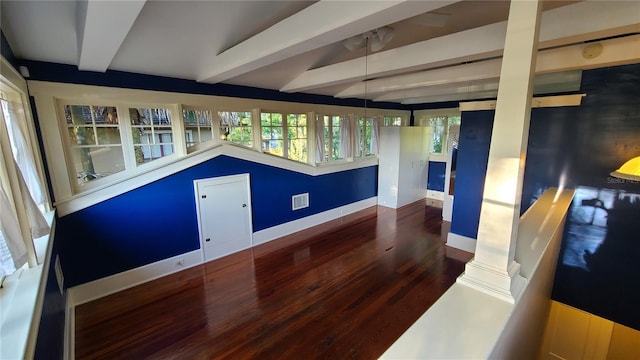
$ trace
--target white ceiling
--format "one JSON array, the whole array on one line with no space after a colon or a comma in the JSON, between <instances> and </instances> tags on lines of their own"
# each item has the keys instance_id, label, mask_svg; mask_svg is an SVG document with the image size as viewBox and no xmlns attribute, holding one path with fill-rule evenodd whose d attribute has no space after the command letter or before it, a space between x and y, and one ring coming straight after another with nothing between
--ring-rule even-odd
<instances>
[{"instance_id":1,"label":"white ceiling","mask_svg":"<svg viewBox=\"0 0 640 360\"><path fill-rule=\"evenodd\" d=\"M361 98L365 97L365 49L351 52L340 43L345 39L389 24L396 31L393 39L380 51L366 55L367 98L402 103L421 103L489 96L496 90L509 6L509 1L430 1L426 0L414 1L181 1L152 0L106 1L23 1L1 0L1 28L17 58L75 65L81 70L104 71L108 69L193 80L208 83L219 82L285 91ZM614 39L624 54L604 52L602 57L587 60L576 55L582 53L584 42L640 32L640 1L545 1L541 25L540 50L538 73L559 73L557 77L549 75L539 80L541 89L568 91L563 85L576 79L575 74L563 71L640 61L638 35ZM540 66L543 52L549 61Z\"/></svg>"}]
</instances>

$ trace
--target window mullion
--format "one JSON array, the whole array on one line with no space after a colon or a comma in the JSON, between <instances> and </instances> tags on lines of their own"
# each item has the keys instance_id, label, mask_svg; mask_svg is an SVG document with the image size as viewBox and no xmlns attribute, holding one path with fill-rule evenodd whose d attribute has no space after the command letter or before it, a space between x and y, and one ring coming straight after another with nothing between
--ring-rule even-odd
<instances>
[{"instance_id":1,"label":"window mullion","mask_svg":"<svg viewBox=\"0 0 640 360\"><path fill-rule=\"evenodd\" d=\"M116 109L118 116L120 120L118 126L120 131L122 150L123 148L123 156L126 170L131 170L136 167L135 154L135 146L133 145L133 141L132 132L134 128L131 125L131 120L128 108L127 106L117 106Z\"/></svg>"},{"instance_id":2,"label":"window mullion","mask_svg":"<svg viewBox=\"0 0 640 360\"><path fill-rule=\"evenodd\" d=\"M177 104L169 107L169 114L171 121L172 138L171 141L173 145L174 149L174 153L179 156L183 156L187 154L186 134L185 127L182 114L183 110L181 104ZM200 125L198 120L198 125L198 140L200 140ZM160 145L162 149L164 145ZM161 143L164 143L161 138Z\"/></svg>"},{"instance_id":3,"label":"window mullion","mask_svg":"<svg viewBox=\"0 0 640 360\"><path fill-rule=\"evenodd\" d=\"M288 118L289 114L285 113L281 113L282 119L282 128L283 150L283 158L288 159L289 159L289 151L288 124Z\"/></svg>"},{"instance_id":4,"label":"window mullion","mask_svg":"<svg viewBox=\"0 0 640 360\"><path fill-rule=\"evenodd\" d=\"M307 135L307 164L311 165L315 165L316 151L316 128L315 124L316 120L316 112L308 112L307 115L306 129Z\"/></svg>"},{"instance_id":5,"label":"window mullion","mask_svg":"<svg viewBox=\"0 0 640 360\"><path fill-rule=\"evenodd\" d=\"M252 132L253 138L253 149L263 153L262 144L262 133L261 118L261 114L262 110L259 108L255 108L251 110L252 114L252 125L255 130Z\"/></svg>"},{"instance_id":6,"label":"window mullion","mask_svg":"<svg viewBox=\"0 0 640 360\"><path fill-rule=\"evenodd\" d=\"M221 126L222 126L220 118L218 111L214 110L209 110L211 114L211 126L212 140L216 143L220 143L222 133L221 132Z\"/></svg>"}]
</instances>

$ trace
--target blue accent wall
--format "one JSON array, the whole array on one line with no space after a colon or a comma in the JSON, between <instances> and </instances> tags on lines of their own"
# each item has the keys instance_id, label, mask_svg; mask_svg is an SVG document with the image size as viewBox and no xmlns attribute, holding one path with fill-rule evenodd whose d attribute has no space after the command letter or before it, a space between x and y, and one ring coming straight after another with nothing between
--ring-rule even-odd
<instances>
[{"instance_id":1,"label":"blue accent wall","mask_svg":"<svg viewBox=\"0 0 640 360\"><path fill-rule=\"evenodd\" d=\"M613 178L609 174L627 160L640 155L640 64L583 71L581 91L587 94L581 106L537 109L532 110L524 178L521 213L525 211L548 187L574 188L578 190L567 219L552 296L556 300L636 329L640 330L640 312L636 311L640 300L640 287L635 285L640 277L640 268L636 267L640 256L640 183ZM494 111L479 111L462 113L455 193L451 229L453 233L476 238Z\"/></svg>"},{"instance_id":2,"label":"blue accent wall","mask_svg":"<svg viewBox=\"0 0 640 360\"><path fill-rule=\"evenodd\" d=\"M29 60L24 60L20 62L30 70L30 80L35 80L78 84L172 92L224 96L242 98L331 105L358 107L364 107L364 100L355 98L339 99L331 96L302 93L286 93L274 90L220 83L216 84L207 84L189 80L111 70L105 72L79 71L77 66ZM389 102L376 102L368 100L366 106L385 109L410 110L410 106Z\"/></svg>"},{"instance_id":3,"label":"blue accent wall","mask_svg":"<svg viewBox=\"0 0 640 360\"><path fill-rule=\"evenodd\" d=\"M319 176L311 176L226 156L220 156L134 190L63 217L58 221L57 231L66 284L70 287L151 263L199 248L199 240L193 180L244 173L250 173L252 205L253 230L258 231L355 202L377 196L377 166L368 167ZM291 196L309 192L310 207L295 211L291 211Z\"/></svg>"},{"instance_id":4,"label":"blue accent wall","mask_svg":"<svg viewBox=\"0 0 640 360\"><path fill-rule=\"evenodd\" d=\"M428 168L428 172L427 189L436 191L443 192L445 187L446 169L446 162L429 161Z\"/></svg>"},{"instance_id":5,"label":"blue accent wall","mask_svg":"<svg viewBox=\"0 0 640 360\"><path fill-rule=\"evenodd\" d=\"M64 336L66 301L66 293L61 295L58 285L54 270L55 264L55 259L58 254L58 242L55 237L49 240L53 242L50 266L44 270L46 273L46 283L39 328L34 355L34 359L63 359L64 349Z\"/></svg>"},{"instance_id":6,"label":"blue accent wall","mask_svg":"<svg viewBox=\"0 0 640 360\"><path fill-rule=\"evenodd\" d=\"M0 52L11 65L16 69L18 69L18 61L15 56L5 36L3 31L0 28Z\"/></svg>"},{"instance_id":7,"label":"blue accent wall","mask_svg":"<svg viewBox=\"0 0 640 360\"><path fill-rule=\"evenodd\" d=\"M462 112L457 159L455 187L454 192L454 202L452 212L451 232L460 235L475 239L477 235L482 197L492 131L494 111Z\"/></svg>"}]
</instances>

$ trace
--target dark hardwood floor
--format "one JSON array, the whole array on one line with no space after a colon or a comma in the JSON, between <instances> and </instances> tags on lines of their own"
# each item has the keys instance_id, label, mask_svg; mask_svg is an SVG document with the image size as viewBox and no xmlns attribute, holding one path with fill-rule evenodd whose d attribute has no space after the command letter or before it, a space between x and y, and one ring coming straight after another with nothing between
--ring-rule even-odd
<instances>
[{"instance_id":1,"label":"dark hardwood floor","mask_svg":"<svg viewBox=\"0 0 640 360\"><path fill-rule=\"evenodd\" d=\"M426 206L423 201L396 210L382 207L373 207L351 216L346 220L338 220L153 281L77 307L75 311L75 354L77 359L338 359L376 359L452 285L472 255L446 246L441 235L441 209Z\"/></svg>"}]
</instances>

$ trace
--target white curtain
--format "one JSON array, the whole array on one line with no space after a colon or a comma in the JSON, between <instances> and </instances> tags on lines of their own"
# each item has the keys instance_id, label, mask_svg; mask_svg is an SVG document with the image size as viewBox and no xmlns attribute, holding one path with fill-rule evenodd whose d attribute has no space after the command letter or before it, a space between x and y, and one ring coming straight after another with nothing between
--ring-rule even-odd
<instances>
[{"instance_id":1,"label":"white curtain","mask_svg":"<svg viewBox=\"0 0 640 360\"><path fill-rule=\"evenodd\" d=\"M352 156L351 147L351 128L349 118L345 116L341 116L340 121L340 125L339 130L340 134L340 138L339 157L344 159L348 158Z\"/></svg>"},{"instance_id":2,"label":"white curtain","mask_svg":"<svg viewBox=\"0 0 640 360\"><path fill-rule=\"evenodd\" d=\"M366 130L366 120L364 117L363 120L362 126L360 126L360 122L358 118L354 118L355 125L354 126L355 131L354 138L354 157L361 157L362 155L362 147L361 143L362 139L362 135Z\"/></svg>"},{"instance_id":3,"label":"white curtain","mask_svg":"<svg viewBox=\"0 0 640 360\"><path fill-rule=\"evenodd\" d=\"M33 200L38 204L44 203L46 200L43 191L42 182L36 168L34 155L32 149L27 140L26 129L21 125L25 120L24 116L18 117L15 111L15 107L12 102L2 101L2 108L14 158L18 166Z\"/></svg>"},{"instance_id":4,"label":"white curtain","mask_svg":"<svg viewBox=\"0 0 640 360\"><path fill-rule=\"evenodd\" d=\"M373 154L378 154L379 150L379 138L380 122L378 117L373 117L372 119L371 130L370 153Z\"/></svg>"},{"instance_id":5,"label":"white curtain","mask_svg":"<svg viewBox=\"0 0 640 360\"><path fill-rule=\"evenodd\" d=\"M3 188L0 187L0 242L0 277L13 273L17 269L27 263L28 259L27 249L22 237L17 217L7 196Z\"/></svg>"},{"instance_id":6,"label":"white curtain","mask_svg":"<svg viewBox=\"0 0 640 360\"><path fill-rule=\"evenodd\" d=\"M35 172L28 176L35 176L37 189L33 192L42 196L42 189L39 185L35 164L32 156L28 156L30 149L23 132L19 129L20 125L17 118L13 118L6 101L2 101L2 118L0 122L1 153L0 180L0 187L3 191L0 195L0 229L2 233L0 244L1 275L9 274L26 263L31 258L35 264L35 252L32 239L49 233L49 227L33 197L23 174L32 170ZM18 158L23 161L24 173L18 162Z\"/></svg>"},{"instance_id":7,"label":"white curtain","mask_svg":"<svg viewBox=\"0 0 640 360\"><path fill-rule=\"evenodd\" d=\"M316 115L315 124L315 162L318 163L325 161L325 148L324 125L324 116L320 115Z\"/></svg>"}]
</instances>

